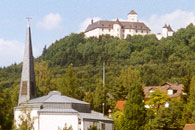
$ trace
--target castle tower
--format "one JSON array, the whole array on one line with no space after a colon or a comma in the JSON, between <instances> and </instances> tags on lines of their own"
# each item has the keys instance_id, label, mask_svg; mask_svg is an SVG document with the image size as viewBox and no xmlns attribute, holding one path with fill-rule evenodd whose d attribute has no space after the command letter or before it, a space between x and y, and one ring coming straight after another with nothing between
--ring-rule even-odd
<instances>
[{"instance_id":1,"label":"castle tower","mask_svg":"<svg viewBox=\"0 0 195 130\"><path fill-rule=\"evenodd\" d=\"M167 38L168 34L168 27L166 23L163 27L162 32L162 37Z\"/></svg>"},{"instance_id":2,"label":"castle tower","mask_svg":"<svg viewBox=\"0 0 195 130\"><path fill-rule=\"evenodd\" d=\"M23 63L21 79L20 85L20 89L19 96L18 105L28 102L28 100L32 99L36 97L36 84L35 80L34 65L34 59L32 50L31 33L30 25L28 22L27 29L27 33L25 49Z\"/></svg>"},{"instance_id":3,"label":"castle tower","mask_svg":"<svg viewBox=\"0 0 195 130\"><path fill-rule=\"evenodd\" d=\"M131 22L138 22L138 18L137 20L138 15L133 9L128 15L128 21Z\"/></svg>"}]
</instances>

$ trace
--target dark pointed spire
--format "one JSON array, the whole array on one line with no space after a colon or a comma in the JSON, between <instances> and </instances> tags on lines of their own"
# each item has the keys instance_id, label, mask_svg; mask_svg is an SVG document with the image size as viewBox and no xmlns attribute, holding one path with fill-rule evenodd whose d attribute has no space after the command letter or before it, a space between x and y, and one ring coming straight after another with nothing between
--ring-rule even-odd
<instances>
[{"instance_id":1,"label":"dark pointed spire","mask_svg":"<svg viewBox=\"0 0 195 130\"><path fill-rule=\"evenodd\" d=\"M28 18L27 33L26 42L24 56L22 71L20 87L19 97L18 104L19 106L21 103L25 103L29 100L36 97L36 85L35 81L34 64L34 59L32 49L31 32L29 21L29 19Z\"/></svg>"}]
</instances>

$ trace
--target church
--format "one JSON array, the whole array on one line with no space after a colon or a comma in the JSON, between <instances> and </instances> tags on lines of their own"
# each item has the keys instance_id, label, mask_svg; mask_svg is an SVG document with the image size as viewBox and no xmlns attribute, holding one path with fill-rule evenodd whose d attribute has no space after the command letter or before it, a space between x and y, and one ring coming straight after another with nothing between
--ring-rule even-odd
<instances>
[{"instance_id":1,"label":"church","mask_svg":"<svg viewBox=\"0 0 195 130\"><path fill-rule=\"evenodd\" d=\"M113 130L113 120L105 117L102 113L99 113L90 109L90 104L86 102L82 101L63 95L58 91L51 91L46 95L41 97L37 97L37 93L35 77L34 68L34 61L32 48L30 23L27 28L27 35L25 49L20 86L19 97L18 102L18 106L14 108L14 117L16 129L20 126L22 122L22 118L28 118L28 115L24 115L27 110L30 116L30 119L32 119L30 124L34 127L34 130L56 130L63 129L65 124L69 127L71 126L74 130L87 130L90 126L95 125L98 129L103 130Z\"/></svg>"}]
</instances>

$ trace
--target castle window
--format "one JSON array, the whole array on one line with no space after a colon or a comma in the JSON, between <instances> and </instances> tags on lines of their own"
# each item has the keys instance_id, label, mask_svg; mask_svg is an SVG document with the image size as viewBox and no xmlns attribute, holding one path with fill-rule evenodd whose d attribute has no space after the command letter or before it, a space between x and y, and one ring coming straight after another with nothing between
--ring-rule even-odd
<instances>
[{"instance_id":1,"label":"castle window","mask_svg":"<svg viewBox=\"0 0 195 130\"><path fill-rule=\"evenodd\" d=\"M141 30L141 33L143 33L143 30Z\"/></svg>"}]
</instances>

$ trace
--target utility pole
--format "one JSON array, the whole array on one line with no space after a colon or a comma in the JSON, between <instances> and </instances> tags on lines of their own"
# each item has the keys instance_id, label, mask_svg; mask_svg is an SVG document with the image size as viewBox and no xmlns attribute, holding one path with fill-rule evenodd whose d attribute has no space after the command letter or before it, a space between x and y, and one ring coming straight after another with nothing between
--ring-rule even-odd
<instances>
[{"instance_id":1,"label":"utility pole","mask_svg":"<svg viewBox=\"0 0 195 130\"><path fill-rule=\"evenodd\" d=\"M105 60L103 63L103 87L105 87Z\"/></svg>"}]
</instances>

